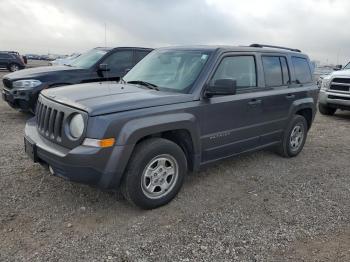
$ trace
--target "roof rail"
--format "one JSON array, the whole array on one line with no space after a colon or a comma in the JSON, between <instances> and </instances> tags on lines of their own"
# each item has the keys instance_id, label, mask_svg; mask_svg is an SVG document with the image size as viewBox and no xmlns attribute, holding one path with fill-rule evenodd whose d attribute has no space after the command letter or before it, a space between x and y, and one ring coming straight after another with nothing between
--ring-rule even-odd
<instances>
[{"instance_id":1,"label":"roof rail","mask_svg":"<svg viewBox=\"0 0 350 262\"><path fill-rule=\"evenodd\" d=\"M301 50L297 49L296 49L285 47L271 45L257 44L251 44L250 47L255 47L262 48L264 47L273 48L287 50L297 52L301 52Z\"/></svg>"}]
</instances>

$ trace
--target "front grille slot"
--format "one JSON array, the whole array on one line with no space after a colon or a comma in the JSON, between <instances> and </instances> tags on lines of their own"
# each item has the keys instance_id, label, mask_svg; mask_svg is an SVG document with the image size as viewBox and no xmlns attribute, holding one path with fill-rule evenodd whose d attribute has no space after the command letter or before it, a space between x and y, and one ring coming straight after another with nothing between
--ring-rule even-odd
<instances>
[{"instance_id":1,"label":"front grille slot","mask_svg":"<svg viewBox=\"0 0 350 262\"><path fill-rule=\"evenodd\" d=\"M340 91L349 92L350 88L349 86L345 86L341 85L332 84L330 88L330 89Z\"/></svg>"},{"instance_id":2,"label":"front grille slot","mask_svg":"<svg viewBox=\"0 0 350 262\"><path fill-rule=\"evenodd\" d=\"M49 106L43 104L42 102L38 101L36 117L37 119L37 127L40 133L46 137L55 140L59 142L61 141L64 116L64 112L61 112L56 109Z\"/></svg>"},{"instance_id":3,"label":"front grille slot","mask_svg":"<svg viewBox=\"0 0 350 262\"><path fill-rule=\"evenodd\" d=\"M350 78L335 78L331 81L334 82L338 83L349 84L350 86Z\"/></svg>"},{"instance_id":4,"label":"front grille slot","mask_svg":"<svg viewBox=\"0 0 350 262\"><path fill-rule=\"evenodd\" d=\"M339 96L329 95L328 98L331 99L345 100L349 101L350 99L350 97L343 97Z\"/></svg>"}]
</instances>

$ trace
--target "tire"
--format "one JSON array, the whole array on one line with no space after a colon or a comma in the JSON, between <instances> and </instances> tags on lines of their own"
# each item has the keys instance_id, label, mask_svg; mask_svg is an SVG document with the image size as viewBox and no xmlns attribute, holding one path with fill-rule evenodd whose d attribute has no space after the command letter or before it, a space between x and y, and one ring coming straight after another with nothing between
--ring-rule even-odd
<instances>
[{"instance_id":1,"label":"tire","mask_svg":"<svg viewBox=\"0 0 350 262\"><path fill-rule=\"evenodd\" d=\"M337 109L336 108L332 108L327 106L320 103L318 105L319 111L321 114L331 116L335 114L333 113L335 113Z\"/></svg>"},{"instance_id":2,"label":"tire","mask_svg":"<svg viewBox=\"0 0 350 262\"><path fill-rule=\"evenodd\" d=\"M8 69L10 72L14 72L19 70L20 69L18 64L14 63L13 63L9 65Z\"/></svg>"},{"instance_id":3,"label":"tire","mask_svg":"<svg viewBox=\"0 0 350 262\"><path fill-rule=\"evenodd\" d=\"M278 146L277 151L281 156L288 158L297 156L302 150L304 146L307 136L308 128L306 119L303 116L299 115L294 115L294 116L288 126L283 136L282 143Z\"/></svg>"},{"instance_id":4,"label":"tire","mask_svg":"<svg viewBox=\"0 0 350 262\"><path fill-rule=\"evenodd\" d=\"M151 209L159 207L168 203L175 197L181 188L185 176L187 172L187 161L184 152L178 145L171 141L160 138L152 138L144 141L137 145L130 159L121 184L121 191L125 198L131 203L143 209Z\"/></svg>"}]
</instances>

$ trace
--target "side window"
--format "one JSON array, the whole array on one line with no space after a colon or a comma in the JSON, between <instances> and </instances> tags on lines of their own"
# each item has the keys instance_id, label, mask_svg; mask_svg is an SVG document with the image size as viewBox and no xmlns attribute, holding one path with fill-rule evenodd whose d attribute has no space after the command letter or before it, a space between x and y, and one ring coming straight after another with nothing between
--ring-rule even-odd
<instances>
[{"instance_id":1,"label":"side window","mask_svg":"<svg viewBox=\"0 0 350 262\"><path fill-rule=\"evenodd\" d=\"M307 83L312 82L312 77L308 61L307 60L307 59L299 57L292 57L292 60L294 68L296 80L301 83Z\"/></svg>"},{"instance_id":2,"label":"side window","mask_svg":"<svg viewBox=\"0 0 350 262\"><path fill-rule=\"evenodd\" d=\"M266 86L272 87L275 86L281 86L283 83L282 69L280 61L280 58L277 56L263 56L262 59L263 66L264 70L265 82Z\"/></svg>"},{"instance_id":3,"label":"side window","mask_svg":"<svg viewBox=\"0 0 350 262\"><path fill-rule=\"evenodd\" d=\"M141 50L137 50L136 52L135 50L135 62L137 63L143 59L150 51Z\"/></svg>"},{"instance_id":4,"label":"side window","mask_svg":"<svg viewBox=\"0 0 350 262\"><path fill-rule=\"evenodd\" d=\"M127 50L123 51L118 51L107 57L102 63L107 64L108 64L111 71L114 72L120 72L124 73L126 69L131 69L133 66L133 60L132 62L133 56L133 51L131 50Z\"/></svg>"},{"instance_id":5,"label":"side window","mask_svg":"<svg viewBox=\"0 0 350 262\"><path fill-rule=\"evenodd\" d=\"M231 57L226 57L222 60L215 73L212 80L214 82L219 79L231 79L236 80L237 85L237 89L240 89L252 87L257 87L256 74L256 69L255 60L254 56L233 56Z\"/></svg>"}]
</instances>

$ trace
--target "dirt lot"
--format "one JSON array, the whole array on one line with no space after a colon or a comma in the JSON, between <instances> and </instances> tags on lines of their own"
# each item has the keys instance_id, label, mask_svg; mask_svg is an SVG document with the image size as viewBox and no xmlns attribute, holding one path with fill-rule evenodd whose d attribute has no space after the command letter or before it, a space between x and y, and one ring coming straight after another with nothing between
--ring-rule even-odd
<instances>
[{"instance_id":1,"label":"dirt lot","mask_svg":"<svg viewBox=\"0 0 350 262\"><path fill-rule=\"evenodd\" d=\"M260 152L228 160L188 177L178 197L168 205L152 211L143 211L131 206L116 193L103 192L87 186L71 183L49 175L48 171L30 161L23 152L23 130L26 120L31 116L15 111L0 100L0 261L233 261L350 261L350 113L340 112L333 117L317 116L303 152L295 159L284 159L268 151ZM1 77L7 72L1 71Z\"/></svg>"}]
</instances>

